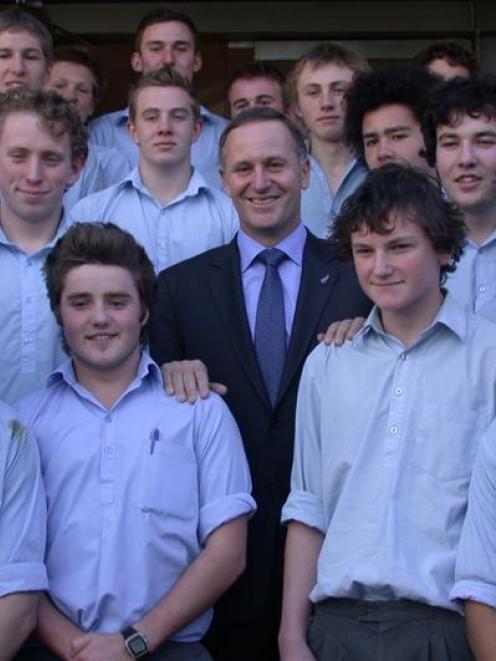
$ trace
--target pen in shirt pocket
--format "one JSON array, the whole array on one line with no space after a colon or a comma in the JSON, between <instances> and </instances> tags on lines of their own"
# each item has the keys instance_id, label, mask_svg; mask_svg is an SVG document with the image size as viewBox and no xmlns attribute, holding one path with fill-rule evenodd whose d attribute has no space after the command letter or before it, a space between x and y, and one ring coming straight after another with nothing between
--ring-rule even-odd
<instances>
[{"instance_id":1,"label":"pen in shirt pocket","mask_svg":"<svg viewBox=\"0 0 496 661\"><path fill-rule=\"evenodd\" d=\"M154 455L155 445L160 439L160 434L159 429L156 427L151 430L149 438L150 442L150 446L149 455Z\"/></svg>"}]
</instances>

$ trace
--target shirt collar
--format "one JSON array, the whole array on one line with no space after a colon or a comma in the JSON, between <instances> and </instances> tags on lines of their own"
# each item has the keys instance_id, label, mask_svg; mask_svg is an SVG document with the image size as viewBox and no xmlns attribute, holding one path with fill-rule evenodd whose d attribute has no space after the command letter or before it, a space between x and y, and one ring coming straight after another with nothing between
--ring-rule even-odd
<instances>
[{"instance_id":1,"label":"shirt collar","mask_svg":"<svg viewBox=\"0 0 496 661\"><path fill-rule=\"evenodd\" d=\"M192 174L186 188L175 198L169 202L164 206L169 206L183 200L184 198L197 196L203 192L208 192L209 188L201 174L194 168L192 168ZM128 175L121 180L119 186L119 190L130 185L140 192L150 197L155 198L143 182L138 165L130 171Z\"/></svg>"},{"instance_id":2,"label":"shirt collar","mask_svg":"<svg viewBox=\"0 0 496 661\"><path fill-rule=\"evenodd\" d=\"M145 379L149 378L158 383L162 386L163 381L159 367L151 358L147 352L143 351L140 358L136 375L124 393L119 398L118 402L129 392L139 387ZM47 388L62 381L78 394L88 397L89 394L93 400L92 394L78 383L71 358L70 357L48 376L47 381Z\"/></svg>"},{"instance_id":3,"label":"shirt collar","mask_svg":"<svg viewBox=\"0 0 496 661\"><path fill-rule=\"evenodd\" d=\"M478 251L492 243L496 241L496 230L490 234L483 242L482 244L478 244L473 241L470 237L467 237L467 244L474 248L474 249Z\"/></svg>"},{"instance_id":4,"label":"shirt collar","mask_svg":"<svg viewBox=\"0 0 496 661\"><path fill-rule=\"evenodd\" d=\"M349 163L344 172L342 179L343 182L354 169L362 171L368 172L368 169L360 162L354 157ZM311 168L318 174L326 178L324 172L319 164L313 155L309 151L309 159Z\"/></svg>"},{"instance_id":5,"label":"shirt collar","mask_svg":"<svg viewBox=\"0 0 496 661\"><path fill-rule=\"evenodd\" d=\"M287 236L283 240L272 246L281 250L296 264L301 267L303 256L303 252L307 235L307 232L304 225L300 222L296 228ZM237 243L240 254L241 273L248 269L259 254L268 247L258 242L240 229L237 236Z\"/></svg>"},{"instance_id":6,"label":"shirt collar","mask_svg":"<svg viewBox=\"0 0 496 661\"><path fill-rule=\"evenodd\" d=\"M61 217L59 222L55 233L51 240L44 245L41 249L36 252L53 248L58 239L64 234L72 223L68 220L70 219L63 208L61 211ZM18 247L18 246L7 238L4 231L0 221L0 244L8 245Z\"/></svg>"},{"instance_id":7,"label":"shirt collar","mask_svg":"<svg viewBox=\"0 0 496 661\"><path fill-rule=\"evenodd\" d=\"M454 299L449 292L443 291L444 299L432 323L422 331L414 344L416 344L430 334L436 329L442 326L446 328L457 336L462 341L466 338L467 332L467 321L466 312ZM384 330L380 316L379 309L374 305L364 325L352 341L352 344L358 346L364 342L371 333L387 336Z\"/></svg>"}]
</instances>

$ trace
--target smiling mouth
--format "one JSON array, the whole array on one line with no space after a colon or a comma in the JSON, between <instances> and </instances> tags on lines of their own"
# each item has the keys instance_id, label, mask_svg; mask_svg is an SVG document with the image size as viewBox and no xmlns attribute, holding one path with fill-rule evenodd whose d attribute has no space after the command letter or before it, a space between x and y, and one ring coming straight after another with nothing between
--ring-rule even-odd
<instances>
[{"instance_id":1,"label":"smiling mouth","mask_svg":"<svg viewBox=\"0 0 496 661\"><path fill-rule=\"evenodd\" d=\"M45 195L49 192L48 191L35 189L37 190L22 189L18 189L18 192L23 195L30 197L40 197Z\"/></svg>"},{"instance_id":2,"label":"smiling mouth","mask_svg":"<svg viewBox=\"0 0 496 661\"><path fill-rule=\"evenodd\" d=\"M101 342L105 342L117 337L117 333L99 333L97 334L91 335L86 337L86 339L90 341Z\"/></svg>"},{"instance_id":3,"label":"smiling mouth","mask_svg":"<svg viewBox=\"0 0 496 661\"><path fill-rule=\"evenodd\" d=\"M461 175L455 179L455 182L463 185L464 184L471 184L479 182L482 178L477 175L473 174L464 174L466 175Z\"/></svg>"},{"instance_id":4,"label":"smiling mouth","mask_svg":"<svg viewBox=\"0 0 496 661\"><path fill-rule=\"evenodd\" d=\"M276 196L266 196L268 197L259 198L255 198L253 197L247 198L250 203L256 206L268 206L277 200L279 198Z\"/></svg>"}]
</instances>

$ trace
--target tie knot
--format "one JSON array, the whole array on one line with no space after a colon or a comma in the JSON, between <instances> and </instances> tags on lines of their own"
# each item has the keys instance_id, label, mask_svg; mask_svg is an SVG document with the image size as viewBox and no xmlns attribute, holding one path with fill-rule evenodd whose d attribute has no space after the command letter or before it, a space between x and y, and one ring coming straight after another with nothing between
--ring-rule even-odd
<instances>
[{"instance_id":1,"label":"tie knot","mask_svg":"<svg viewBox=\"0 0 496 661\"><path fill-rule=\"evenodd\" d=\"M277 268L288 256L282 251L276 248L269 248L271 249L266 249L260 252L256 258L266 266L271 266Z\"/></svg>"}]
</instances>

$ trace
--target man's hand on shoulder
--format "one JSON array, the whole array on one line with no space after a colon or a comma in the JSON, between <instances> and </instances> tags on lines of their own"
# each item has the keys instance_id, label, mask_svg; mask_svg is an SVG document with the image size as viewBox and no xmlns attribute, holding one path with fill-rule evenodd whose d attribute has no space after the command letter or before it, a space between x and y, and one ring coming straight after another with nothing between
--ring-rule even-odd
<instances>
[{"instance_id":1,"label":"man's hand on shoulder","mask_svg":"<svg viewBox=\"0 0 496 661\"><path fill-rule=\"evenodd\" d=\"M122 634L119 633L115 634L85 634L73 640L70 659L76 661L129 661L129 657L124 646L124 640Z\"/></svg>"},{"instance_id":2,"label":"man's hand on shoulder","mask_svg":"<svg viewBox=\"0 0 496 661\"><path fill-rule=\"evenodd\" d=\"M333 344L337 346L342 346L346 340L352 340L363 326L365 322L365 317L357 317L353 319L348 319L331 323L325 333L319 333L317 336L318 341L322 342L328 346Z\"/></svg>"},{"instance_id":3,"label":"man's hand on shoulder","mask_svg":"<svg viewBox=\"0 0 496 661\"><path fill-rule=\"evenodd\" d=\"M178 402L182 402L195 403L199 396L203 399L208 398L210 390L222 396L227 393L227 387L223 384L213 382L209 382L207 369L203 362L199 360L184 360L165 363L161 366L161 370L164 380L165 390L168 395L175 396Z\"/></svg>"}]
</instances>

